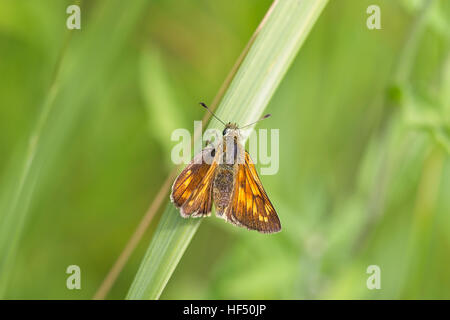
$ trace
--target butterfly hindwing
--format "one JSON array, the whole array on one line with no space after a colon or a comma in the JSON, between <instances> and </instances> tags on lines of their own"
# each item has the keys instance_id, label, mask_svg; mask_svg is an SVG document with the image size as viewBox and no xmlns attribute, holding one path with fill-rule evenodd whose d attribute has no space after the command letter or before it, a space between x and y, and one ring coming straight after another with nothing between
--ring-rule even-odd
<instances>
[{"instance_id":1,"label":"butterfly hindwing","mask_svg":"<svg viewBox=\"0 0 450 320\"><path fill-rule=\"evenodd\" d=\"M276 212L267 195L258 176L253 163L248 153L245 150L245 162L237 164L238 168L235 182L234 193L226 212L228 220L238 225L246 227L252 230L256 230L263 233L272 233L281 231L281 224Z\"/></svg>"}]
</instances>

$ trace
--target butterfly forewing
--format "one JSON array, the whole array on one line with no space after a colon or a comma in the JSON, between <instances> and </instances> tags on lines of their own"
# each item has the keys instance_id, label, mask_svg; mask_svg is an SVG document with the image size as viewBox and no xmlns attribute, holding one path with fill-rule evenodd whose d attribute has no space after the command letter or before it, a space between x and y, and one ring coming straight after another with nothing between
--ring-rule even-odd
<instances>
[{"instance_id":1,"label":"butterfly forewing","mask_svg":"<svg viewBox=\"0 0 450 320\"><path fill-rule=\"evenodd\" d=\"M228 220L238 225L247 227L249 229L265 233L273 233L281 230L281 225L275 210L268 197L257 174L253 163L248 153L245 151L245 163L238 165L238 170L235 183L234 193L226 212Z\"/></svg>"},{"instance_id":2,"label":"butterfly forewing","mask_svg":"<svg viewBox=\"0 0 450 320\"><path fill-rule=\"evenodd\" d=\"M205 147L180 174L175 181L172 187L171 200L180 210L182 217L200 217L210 214L212 205L212 183L214 178L214 174L217 163L214 159L210 165L205 161L214 149L213 147Z\"/></svg>"}]
</instances>

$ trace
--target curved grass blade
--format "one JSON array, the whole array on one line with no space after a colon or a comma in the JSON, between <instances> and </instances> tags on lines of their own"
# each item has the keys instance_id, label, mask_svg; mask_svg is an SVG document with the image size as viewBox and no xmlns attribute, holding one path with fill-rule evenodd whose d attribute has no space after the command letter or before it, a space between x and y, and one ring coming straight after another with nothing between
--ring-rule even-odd
<instances>
[{"instance_id":1,"label":"curved grass blade","mask_svg":"<svg viewBox=\"0 0 450 320\"><path fill-rule=\"evenodd\" d=\"M260 118L275 91L298 51L326 4L328 0L284 0L274 2L256 31L248 52L216 111L217 116L222 119L240 124L250 123ZM182 219L178 211L172 204L168 203L135 278L127 295L127 299L158 299L201 222L199 219ZM208 128L220 128L221 124L213 118Z\"/></svg>"}]
</instances>

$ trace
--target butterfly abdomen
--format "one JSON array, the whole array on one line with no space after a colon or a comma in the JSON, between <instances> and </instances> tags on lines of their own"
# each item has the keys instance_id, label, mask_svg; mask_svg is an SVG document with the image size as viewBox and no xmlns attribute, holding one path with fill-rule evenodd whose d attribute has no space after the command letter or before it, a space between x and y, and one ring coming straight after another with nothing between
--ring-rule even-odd
<instances>
[{"instance_id":1,"label":"butterfly abdomen","mask_svg":"<svg viewBox=\"0 0 450 320\"><path fill-rule=\"evenodd\" d=\"M213 190L213 198L216 209L216 213L221 216L228 205L230 201L234 187L234 181L235 173L234 175L235 166L227 164L222 164L217 167L214 181Z\"/></svg>"}]
</instances>

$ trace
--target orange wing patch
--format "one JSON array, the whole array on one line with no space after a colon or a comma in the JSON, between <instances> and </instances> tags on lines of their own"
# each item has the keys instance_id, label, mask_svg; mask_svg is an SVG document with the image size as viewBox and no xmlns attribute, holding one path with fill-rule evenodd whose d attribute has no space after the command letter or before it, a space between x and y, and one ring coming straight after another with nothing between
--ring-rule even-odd
<instances>
[{"instance_id":1,"label":"orange wing patch","mask_svg":"<svg viewBox=\"0 0 450 320\"><path fill-rule=\"evenodd\" d=\"M215 159L212 164L208 164L203 161L205 152L210 152L214 149L209 147L202 150L180 174L173 184L170 198L177 208L181 208L180 212L183 217L200 217L210 214L212 205L212 187L215 169L217 166L217 162Z\"/></svg>"},{"instance_id":2,"label":"orange wing patch","mask_svg":"<svg viewBox=\"0 0 450 320\"><path fill-rule=\"evenodd\" d=\"M235 182L234 194L226 211L226 216L229 221L238 225L246 227L251 230L256 230L263 233L272 233L281 231L281 224L276 212L267 195L258 176L253 163L248 153L245 151L245 164L239 164L237 176Z\"/></svg>"}]
</instances>

